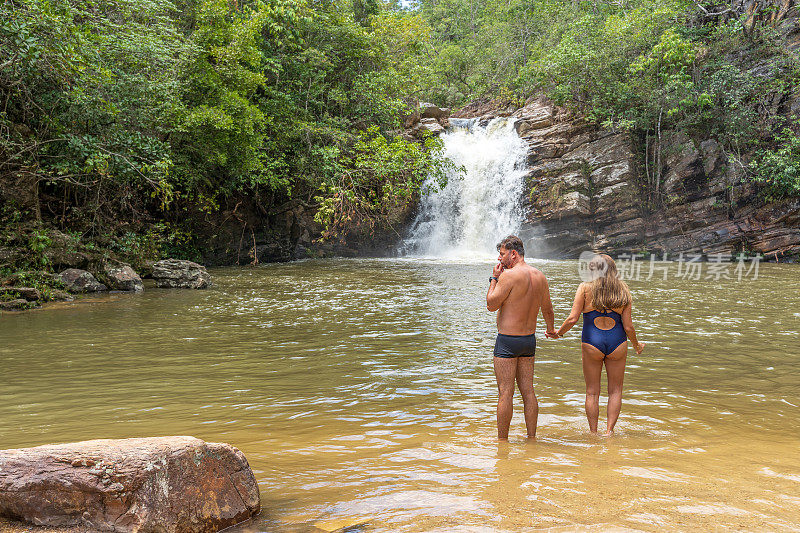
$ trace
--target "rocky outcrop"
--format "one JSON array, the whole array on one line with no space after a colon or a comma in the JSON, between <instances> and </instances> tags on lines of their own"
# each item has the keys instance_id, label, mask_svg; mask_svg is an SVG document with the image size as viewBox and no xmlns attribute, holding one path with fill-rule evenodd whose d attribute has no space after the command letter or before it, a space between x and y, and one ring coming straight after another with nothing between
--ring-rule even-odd
<instances>
[{"instance_id":1,"label":"rocky outcrop","mask_svg":"<svg viewBox=\"0 0 800 533\"><path fill-rule=\"evenodd\" d=\"M113 290L139 292L144 291L144 286L141 277L135 272L131 266L125 263L114 261L105 261L102 266L104 277L107 282L110 289Z\"/></svg>"},{"instance_id":2,"label":"rocky outcrop","mask_svg":"<svg viewBox=\"0 0 800 533\"><path fill-rule=\"evenodd\" d=\"M17 299L5 300L0 301L0 310L7 311L18 311L30 309L39 306L38 301L33 301L27 300L23 298L15 298Z\"/></svg>"},{"instance_id":3,"label":"rocky outcrop","mask_svg":"<svg viewBox=\"0 0 800 533\"><path fill-rule=\"evenodd\" d=\"M0 297L8 295L16 296L27 301L34 301L42 299L41 293L38 289L26 287L0 287Z\"/></svg>"},{"instance_id":4,"label":"rocky outcrop","mask_svg":"<svg viewBox=\"0 0 800 533\"><path fill-rule=\"evenodd\" d=\"M515 111L492 105L488 102L477 102L458 112L459 117L479 117L482 122L498 116L513 116L518 134L529 144L526 204L529 215L521 236L530 241L535 255L546 257L576 257L586 249L601 249L614 255L644 251L672 254L687 252L709 255L736 253L742 251L763 253L766 259L794 260L800 257L800 201L792 200L776 203L764 203L755 189L741 179L741 165L735 165L715 139L694 140L680 133L664 134L659 177L655 185L647 179L653 175L656 158L651 146L646 161L639 154L636 142L626 134L599 128L539 97ZM650 202L654 185L658 194L659 202Z\"/></svg>"},{"instance_id":5,"label":"rocky outcrop","mask_svg":"<svg viewBox=\"0 0 800 533\"><path fill-rule=\"evenodd\" d=\"M239 450L227 444L205 442L196 438L180 436L89 441L0 451L0 515L37 525L54 526L78 526L87 531L186 533L215 532L250 518L260 510L258 486L246 459Z\"/></svg>"},{"instance_id":6,"label":"rocky outcrop","mask_svg":"<svg viewBox=\"0 0 800 533\"><path fill-rule=\"evenodd\" d=\"M414 110L403 119L405 130L403 136L406 140L415 141L423 139L428 134L439 135L445 131L449 124L450 108L441 108L431 103L421 103L414 106Z\"/></svg>"},{"instance_id":7,"label":"rocky outcrop","mask_svg":"<svg viewBox=\"0 0 800 533\"><path fill-rule=\"evenodd\" d=\"M42 297L40 291L34 288L24 287L0 287L0 310L9 311L15 311L31 309L39 306L39 301Z\"/></svg>"},{"instance_id":8,"label":"rocky outcrop","mask_svg":"<svg viewBox=\"0 0 800 533\"><path fill-rule=\"evenodd\" d=\"M81 269L70 268L63 271L59 275L64 284L67 291L75 293L84 293L106 291L108 287L101 283L89 272Z\"/></svg>"},{"instance_id":9,"label":"rocky outcrop","mask_svg":"<svg viewBox=\"0 0 800 533\"><path fill-rule=\"evenodd\" d=\"M180 288L203 289L208 288L211 284L211 278L205 267L194 262L186 260L170 259L158 261L153 264L152 275L158 287L163 288Z\"/></svg>"}]
</instances>

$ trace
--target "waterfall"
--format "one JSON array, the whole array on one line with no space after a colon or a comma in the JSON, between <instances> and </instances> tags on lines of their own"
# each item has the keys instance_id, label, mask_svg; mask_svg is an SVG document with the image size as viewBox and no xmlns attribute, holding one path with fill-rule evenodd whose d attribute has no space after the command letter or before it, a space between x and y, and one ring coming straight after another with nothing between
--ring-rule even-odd
<instances>
[{"instance_id":1,"label":"waterfall","mask_svg":"<svg viewBox=\"0 0 800 533\"><path fill-rule=\"evenodd\" d=\"M458 169L449 172L447 185L440 189L432 178L424 184L418 213L400 250L403 255L459 258L495 256L495 244L504 237L519 231L525 217L522 201L524 190L525 162L528 146L515 132L513 119L496 118L484 126L479 126L476 119L450 119L451 127L442 136L446 155Z\"/></svg>"}]
</instances>

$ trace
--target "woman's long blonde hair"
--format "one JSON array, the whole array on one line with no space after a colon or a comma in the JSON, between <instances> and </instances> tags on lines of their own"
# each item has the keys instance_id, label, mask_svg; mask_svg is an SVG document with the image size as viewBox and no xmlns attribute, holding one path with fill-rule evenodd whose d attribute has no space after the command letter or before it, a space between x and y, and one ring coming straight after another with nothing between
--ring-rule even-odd
<instances>
[{"instance_id":1,"label":"woman's long blonde hair","mask_svg":"<svg viewBox=\"0 0 800 533\"><path fill-rule=\"evenodd\" d=\"M627 307L632 301L630 291L626 283L619 278L618 270L614 261L611 257L605 254L597 254L589 262L589 269L596 277L589 284L592 296L592 304L594 308L603 311Z\"/></svg>"}]
</instances>

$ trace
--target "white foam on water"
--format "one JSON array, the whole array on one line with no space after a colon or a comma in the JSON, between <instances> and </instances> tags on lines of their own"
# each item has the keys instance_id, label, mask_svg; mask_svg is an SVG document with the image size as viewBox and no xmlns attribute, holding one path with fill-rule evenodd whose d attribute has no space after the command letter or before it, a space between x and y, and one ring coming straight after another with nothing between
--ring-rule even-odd
<instances>
[{"instance_id":1,"label":"white foam on water","mask_svg":"<svg viewBox=\"0 0 800 533\"><path fill-rule=\"evenodd\" d=\"M401 255L419 257L471 261L490 261L496 258L496 244L505 236L519 232L525 216L522 203L527 145L517 134L514 128L514 118L496 118L483 127L477 125L477 121L451 119L451 129L442 136L446 155L458 168L448 173L448 184L440 190L432 177L422 186L426 192L421 199L418 214L400 248Z\"/></svg>"}]
</instances>

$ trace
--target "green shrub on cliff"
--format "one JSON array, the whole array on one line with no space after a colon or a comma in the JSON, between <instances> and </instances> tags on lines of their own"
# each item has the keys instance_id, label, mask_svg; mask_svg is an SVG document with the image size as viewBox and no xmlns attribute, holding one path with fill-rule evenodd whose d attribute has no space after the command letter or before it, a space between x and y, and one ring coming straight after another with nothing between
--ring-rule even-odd
<instances>
[{"instance_id":1,"label":"green shrub on cliff","mask_svg":"<svg viewBox=\"0 0 800 533\"><path fill-rule=\"evenodd\" d=\"M788 127L783 129L781 133L776 136L775 140L778 146L772 149L766 149L758 151L755 158L751 163L750 167L753 173L752 181L764 185L764 194L768 200L776 200L789 197L800 197L800 136Z\"/></svg>"},{"instance_id":2,"label":"green shrub on cliff","mask_svg":"<svg viewBox=\"0 0 800 533\"><path fill-rule=\"evenodd\" d=\"M324 226L323 238L344 237L348 235L355 237L371 237L378 233L393 229L407 218L413 201L419 196L423 182L430 177L440 186L446 185L447 172L453 165L441 155L443 148L440 139L431 136L426 139L424 147L401 138L390 140L380 133L377 127L372 127L360 135L351 153L339 155L335 161L331 161L330 174L319 190L323 193L314 199L321 205L314 219Z\"/></svg>"}]
</instances>

